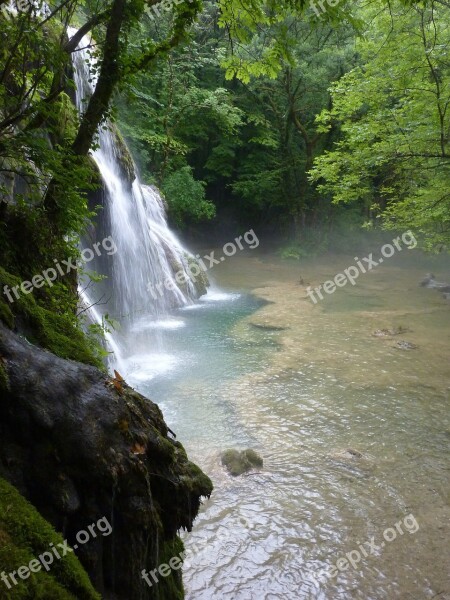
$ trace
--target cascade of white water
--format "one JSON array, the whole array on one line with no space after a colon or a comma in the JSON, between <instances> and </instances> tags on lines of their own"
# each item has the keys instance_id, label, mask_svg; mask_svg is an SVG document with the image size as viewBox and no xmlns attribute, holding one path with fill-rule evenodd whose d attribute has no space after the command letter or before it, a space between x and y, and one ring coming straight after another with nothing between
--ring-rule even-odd
<instances>
[{"instance_id":1,"label":"cascade of white water","mask_svg":"<svg viewBox=\"0 0 450 600\"><path fill-rule=\"evenodd\" d=\"M91 301L85 290L80 287L79 292L81 303L88 311L93 323L103 325L103 320L102 316L95 306L91 306ZM124 363L123 364L122 352L115 340L113 335L109 332L104 333L105 338L109 351L113 353L112 365L122 368Z\"/></svg>"},{"instance_id":2,"label":"cascade of white water","mask_svg":"<svg viewBox=\"0 0 450 600\"><path fill-rule=\"evenodd\" d=\"M189 254L168 227L162 198L156 189L142 184L132 168L133 182L126 174L123 163L123 141L119 146L117 136L107 122L100 128L97 145L92 155L103 180L103 207L97 218L100 222L96 228L97 241L102 242L98 232L112 237L117 251L108 257L95 260L90 267L109 278L101 287L106 301L91 310L92 318L99 322L106 313L119 321L128 332L132 329L132 320L145 313L159 319L172 309L189 303L196 297L196 289L189 275ZM82 114L96 86L96 75L88 65L93 63L88 50L92 45L91 39L84 37L73 57L73 62L77 109ZM106 340L118 360L127 336L119 334ZM92 286L83 291L83 300L90 306L99 299L93 297ZM184 273L184 284L176 283L175 274ZM69 37L76 31L69 29Z\"/></svg>"}]
</instances>

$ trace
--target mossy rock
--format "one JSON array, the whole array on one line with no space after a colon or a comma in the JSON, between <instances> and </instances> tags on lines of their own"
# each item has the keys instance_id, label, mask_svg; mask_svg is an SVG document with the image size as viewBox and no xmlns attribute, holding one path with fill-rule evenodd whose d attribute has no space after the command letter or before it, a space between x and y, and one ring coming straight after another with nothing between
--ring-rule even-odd
<instances>
[{"instance_id":1,"label":"mossy rock","mask_svg":"<svg viewBox=\"0 0 450 600\"><path fill-rule=\"evenodd\" d=\"M58 544L63 544L63 539L29 502L24 499L14 487L4 480L0 478L0 572L11 573L18 570L22 566L28 566L30 562L44 552L49 552L51 543L58 549ZM86 573L74 553L68 553L67 555L49 565L49 571L42 570L32 573L23 581L16 573L17 586L7 577L12 589L9 589L4 581L0 582L0 597L9 600L100 600L101 596L95 591Z\"/></svg>"},{"instance_id":2,"label":"mossy rock","mask_svg":"<svg viewBox=\"0 0 450 600\"><path fill-rule=\"evenodd\" d=\"M58 139L66 141L68 143L73 143L78 130L79 121L78 112L70 97L65 92L61 92L53 105L53 110L51 116L51 121Z\"/></svg>"},{"instance_id":3,"label":"mossy rock","mask_svg":"<svg viewBox=\"0 0 450 600\"><path fill-rule=\"evenodd\" d=\"M183 600L185 596L182 579L182 572L181 568L176 570L172 568L170 574L166 577L159 577L158 584L159 600ZM164 543L160 551L159 560L159 565L166 564L174 557L179 557L184 551L184 544L178 535L174 539Z\"/></svg>"},{"instance_id":4,"label":"mossy rock","mask_svg":"<svg viewBox=\"0 0 450 600\"><path fill-rule=\"evenodd\" d=\"M131 184L136 177L136 172L134 162L127 145L121 133L115 124L109 124L110 131L115 143L114 147L116 155L123 173L123 174L129 182Z\"/></svg>"},{"instance_id":5,"label":"mossy rock","mask_svg":"<svg viewBox=\"0 0 450 600\"><path fill-rule=\"evenodd\" d=\"M14 326L14 316L10 308L7 304L6 302L1 299L0 300L0 320L5 323L5 325L9 327L11 330Z\"/></svg>"},{"instance_id":6,"label":"mossy rock","mask_svg":"<svg viewBox=\"0 0 450 600\"><path fill-rule=\"evenodd\" d=\"M9 378L5 365L4 361L1 356L0 359L0 391L8 391L10 386Z\"/></svg>"},{"instance_id":7,"label":"mossy rock","mask_svg":"<svg viewBox=\"0 0 450 600\"><path fill-rule=\"evenodd\" d=\"M190 277L193 284L195 288L197 296L200 297L207 293L207 289L210 285L209 280L204 270L200 266L198 262L195 257L186 254L188 265L188 272L190 274L192 267L196 266L195 271L196 273L198 270L198 274Z\"/></svg>"},{"instance_id":8,"label":"mossy rock","mask_svg":"<svg viewBox=\"0 0 450 600\"><path fill-rule=\"evenodd\" d=\"M118 388L97 369L79 363L66 361L30 344L0 324L0 356L9 376L10 392L0 391L0 466L11 480L20 481L25 497L33 499L35 506L57 525L64 521L69 540L73 543L75 533L105 515L114 515L114 534L78 548L77 553L93 582L109 597L177 600L182 598L181 569L167 577L161 577L159 584L149 588L139 575L143 567L150 571L183 550L176 533L181 529L191 530L203 497L210 497L213 483L197 466L190 462L181 443L171 438L159 407L124 383ZM14 527L26 527L23 539L27 541L31 556L19 561L19 565L28 564L32 557L47 549L48 543L37 546L32 532L39 529L32 523L28 526L20 514L14 521ZM44 594L41 598L87 597L77 593L69 596ZM9 523L7 533L14 542L20 539ZM1 517L8 512L0 501L0 532L4 529ZM121 566L115 570L114 590L111 581L111 568L113 564ZM9 572L18 568L17 561L6 563ZM17 506L16 499L6 500L5 505ZM0 574L5 567L0 555ZM0 498L4 500L5 495L0 487ZM50 575L57 576L56 565Z\"/></svg>"},{"instance_id":9,"label":"mossy rock","mask_svg":"<svg viewBox=\"0 0 450 600\"><path fill-rule=\"evenodd\" d=\"M33 294L27 294L19 293L19 298L9 305L1 298L0 303L0 320L10 329L16 328L33 343L51 351L62 358L75 360L104 369L102 349L100 345L89 338L77 324L75 316L64 311L60 312L46 308L37 302ZM10 289L21 284L20 278L12 275L0 266L0 287L7 285Z\"/></svg>"},{"instance_id":10,"label":"mossy rock","mask_svg":"<svg viewBox=\"0 0 450 600\"><path fill-rule=\"evenodd\" d=\"M253 449L247 449L243 451L239 451L235 449L229 449L221 454L221 462L232 476L237 476L256 468L261 468L263 465L263 460Z\"/></svg>"},{"instance_id":11,"label":"mossy rock","mask_svg":"<svg viewBox=\"0 0 450 600\"><path fill-rule=\"evenodd\" d=\"M85 158L86 164L90 170L90 185L96 189L102 189L104 184L102 178L100 171L97 164L91 155L89 155Z\"/></svg>"}]
</instances>

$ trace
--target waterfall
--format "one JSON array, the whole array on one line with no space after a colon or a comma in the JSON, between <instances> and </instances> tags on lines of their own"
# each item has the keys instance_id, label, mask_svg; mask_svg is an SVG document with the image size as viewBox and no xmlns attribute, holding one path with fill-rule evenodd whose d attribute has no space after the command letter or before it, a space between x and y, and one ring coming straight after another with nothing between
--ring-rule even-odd
<instances>
[{"instance_id":1,"label":"waterfall","mask_svg":"<svg viewBox=\"0 0 450 600\"><path fill-rule=\"evenodd\" d=\"M189 261L194 259L168 228L163 199L156 188L141 183L128 150L117 129L112 123L106 122L101 125L96 146L91 155L97 166L103 181L100 202L102 208L98 214L88 239L83 240L87 248L111 235L117 251L113 254L96 256L89 264L89 269L107 277L94 285L88 285L89 279L82 274L80 284L80 295L85 305L91 306L90 317L100 324L106 315L120 323L120 330L107 336L108 349L113 353L110 366L125 369L124 357L136 352L137 348L133 342L133 334L136 330L136 324L143 315L158 321L175 308L192 302L198 295L196 286L189 271ZM82 114L96 85L96 74L92 67L95 61L88 53L93 41L84 36L73 56L73 64L77 109ZM77 31L69 27L68 33L71 37ZM153 346L158 343L158 338L150 340Z\"/></svg>"}]
</instances>

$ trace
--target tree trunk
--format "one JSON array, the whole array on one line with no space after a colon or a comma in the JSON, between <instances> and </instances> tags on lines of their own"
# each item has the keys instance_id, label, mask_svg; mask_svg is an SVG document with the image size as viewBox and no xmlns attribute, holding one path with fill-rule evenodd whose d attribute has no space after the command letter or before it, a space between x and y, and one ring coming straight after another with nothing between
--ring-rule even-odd
<instances>
[{"instance_id":1,"label":"tree trunk","mask_svg":"<svg viewBox=\"0 0 450 600\"><path fill-rule=\"evenodd\" d=\"M100 73L95 90L89 101L89 103L72 146L72 150L74 154L82 156L87 154L91 146L99 125L109 107L109 103L115 87L120 78L119 56L120 52L120 35L125 15L126 0L115 0L112 7L107 29Z\"/></svg>"},{"instance_id":2,"label":"tree trunk","mask_svg":"<svg viewBox=\"0 0 450 600\"><path fill-rule=\"evenodd\" d=\"M73 156L87 156L99 126L108 109L114 89L120 78L120 67L119 63L120 47L120 35L125 16L126 0L115 0L111 9L111 14L107 27L100 73L95 90L90 99L86 111L83 116L75 139L71 148L72 160L67 159L67 169L69 174L73 161ZM52 223L58 228L58 197L65 192L54 179L49 184L44 200L44 206Z\"/></svg>"}]
</instances>

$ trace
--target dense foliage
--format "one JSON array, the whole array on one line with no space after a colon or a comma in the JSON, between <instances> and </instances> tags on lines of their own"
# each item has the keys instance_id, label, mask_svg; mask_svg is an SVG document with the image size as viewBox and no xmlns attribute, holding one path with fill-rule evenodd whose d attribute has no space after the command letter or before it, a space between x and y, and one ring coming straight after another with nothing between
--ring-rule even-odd
<instances>
[{"instance_id":1,"label":"dense foliage","mask_svg":"<svg viewBox=\"0 0 450 600\"><path fill-rule=\"evenodd\" d=\"M331 243L343 248L346 233L367 227L413 228L420 236L423 247L440 250L448 244L449 196L448 192L449 82L449 5L437 0L422 6L377 1L366 5L328 7L318 19L315 10L269 12L233 20L231 7L208 2L190 31L190 43L169 53L167 60L157 63L151 73L140 74L122 93L118 102L120 122L140 161L143 174L165 190L174 224L182 227L217 213L220 223L230 221L238 226L260 226L299 245L293 254L322 251ZM170 26L170 13L142 28L146 36Z\"/></svg>"},{"instance_id":2,"label":"dense foliage","mask_svg":"<svg viewBox=\"0 0 450 600\"><path fill-rule=\"evenodd\" d=\"M318 183L318 193L331 193L335 203L363 203L372 217L384 217L389 228L410 229L423 233L422 242L429 249L446 247L450 240L450 152L449 145L450 123L450 7L432 1L426 7L410 7L394 6L393 13L372 11L371 26L357 45L361 57L360 64L332 86L332 106L317 118L318 131L325 133L338 124L342 135L331 150L318 157L311 178Z\"/></svg>"}]
</instances>

